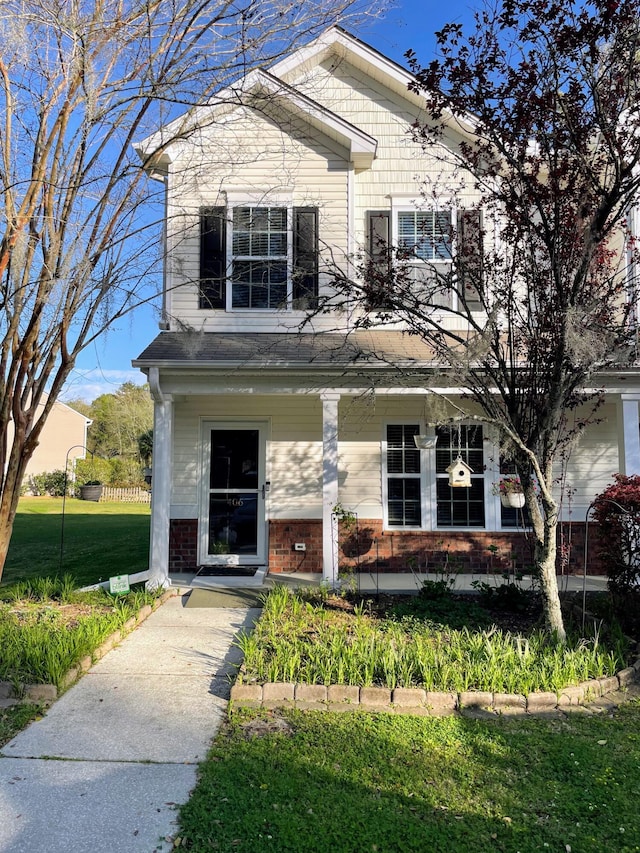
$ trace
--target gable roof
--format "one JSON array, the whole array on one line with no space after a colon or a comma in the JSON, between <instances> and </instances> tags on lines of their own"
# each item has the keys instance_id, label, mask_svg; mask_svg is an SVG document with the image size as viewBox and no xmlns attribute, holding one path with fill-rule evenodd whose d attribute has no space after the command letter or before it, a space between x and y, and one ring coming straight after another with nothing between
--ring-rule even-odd
<instances>
[{"instance_id":1,"label":"gable roof","mask_svg":"<svg viewBox=\"0 0 640 853\"><path fill-rule=\"evenodd\" d=\"M333 26L308 44L266 69L257 68L219 92L205 104L196 107L134 144L135 150L151 171L160 170L172 161L172 148L200 128L213 125L213 114L234 110L244 105L251 105L251 98L264 93L279 98L287 109L347 148L356 168L370 166L375 154L377 140L298 90L296 86L296 77L317 66L331 56L348 62L372 79L408 101L415 107L424 108L424 97L408 89L414 76L395 62L339 26ZM465 120L452 117L448 124L461 135L467 136L473 133L473 121L471 117Z\"/></svg>"},{"instance_id":2,"label":"gable roof","mask_svg":"<svg viewBox=\"0 0 640 853\"><path fill-rule=\"evenodd\" d=\"M369 134L354 125L270 73L259 70L251 75L252 88L260 89L270 96L276 96L286 101L290 111L300 117L304 117L310 124L345 147L350 153L351 158L357 168L368 168L374 159L377 147L377 140Z\"/></svg>"},{"instance_id":3,"label":"gable roof","mask_svg":"<svg viewBox=\"0 0 640 853\"><path fill-rule=\"evenodd\" d=\"M284 80L290 80L293 75L319 64L332 55L348 61L360 69L370 78L383 83L389 88L421 105L423 99L408 90L408 86L415 78L410 72L368 44L337 25L328 29L310 43L298 49L288 56L271 66L269 70L271 74Z\"/></svg>"}]
</instances>

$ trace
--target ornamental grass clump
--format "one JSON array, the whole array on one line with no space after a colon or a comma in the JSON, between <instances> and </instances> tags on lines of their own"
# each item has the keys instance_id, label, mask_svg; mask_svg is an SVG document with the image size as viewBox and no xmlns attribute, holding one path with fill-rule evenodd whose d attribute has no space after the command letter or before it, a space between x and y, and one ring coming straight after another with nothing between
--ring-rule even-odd
<instances>
[{"instance_id":1,"label":"ornamental grass clump","mask_svg":"<svg viewBox=\"0 0 640 853\"><path fill-rule=\"evenodd\" d=\"M492 626L485 629L453 628L415 617L398 620L367 615L361 608L356 614L330 610L324 603L314 606L283 587L275 589L266 599L262 616L252 633L240 635L237 642L244 655L243 680L256 682L281 681L307 683L395 687L421 687L431 691L462 691L473 690L529 694L535 691L556 691L589 679L612 674L626 665L626 650L622 640L603 641L597 630L589 637L576 637L566 645L554 643L546 632L535 630L524 636Z\"/></svg>"},{"instance_id":2,"label":"ornamental grass clump","mask_svg":"<svg viewBox=\"0 0 640 853\"><path fill-rule=\"evenodd\" d=\"M35 578L3 591L3 599L0 603L0 679L16 684L29 683L51 683L60 687L67 672L84 657L90 654L147 603L151 603L158 595L141 590L116 599L103 590L82 593L74 589L72 578Z\"/></svg>"}]
</instances>

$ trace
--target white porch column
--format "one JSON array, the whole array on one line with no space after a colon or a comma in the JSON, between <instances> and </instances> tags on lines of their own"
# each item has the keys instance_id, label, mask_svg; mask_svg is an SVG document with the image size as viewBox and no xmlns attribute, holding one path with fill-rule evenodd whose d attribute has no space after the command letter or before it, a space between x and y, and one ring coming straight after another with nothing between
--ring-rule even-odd
<instances>
[{"instance_id":1,"label":"white porch column","mask_svg":"<svg viewBox=\"0 0 640 853\"><path fill-rule=\"evenodd\" d=\"M171 396L162 394L159 389L159 382L154 383L150 375L150 387L155 400L154 411L154 430L152 480L152 492L149 579L146 586L152 588L169 586L169 539L172 461L173 401Z\"/></svg>"},{"instance_id":2,"label":"white porch column","mask_svg":"<svg viewBox=\"0 0 640 853\"><path fill-rule=\"evenodd\" d=\"M340 393L324 392L320 396L322 402L323 418L323 476L322 480L323 502L323 580L334 586L337 580L338 566L338 549L337 532L333 530L332 519L333 509L338 501L338 405L340 397Z\"/></svg>"},{"instance_id":3,"label":"white porch column","mask_svg":"<svg viewBox=\"0 0 640 853\"><path fill-rule=\"evenodd\" d=\"M621 394L621 399L619 407L619 440L620 472L628 476L640 474L640 431L639 402L640 396L636 394Z\"/></svg>"}]
</instances>

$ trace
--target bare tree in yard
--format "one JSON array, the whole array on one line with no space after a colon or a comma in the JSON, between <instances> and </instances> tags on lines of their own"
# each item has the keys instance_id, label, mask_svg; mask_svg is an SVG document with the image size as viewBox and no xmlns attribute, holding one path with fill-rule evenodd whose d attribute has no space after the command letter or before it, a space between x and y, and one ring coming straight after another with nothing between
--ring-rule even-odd
<instances>
[{"instance_id":1,"label":"bare tree in yard","mask_svg":"<svg viewBox=\"0 0 640 853\"><path fill-rule=\"evenodd\" d=\"M458 209L456 226L432 218L415 241L385 253L375 248L359 279L341 283L342 295L369 305L356 324L367 328L400 315L411 333L420 336L434 351L434 360L482 411L482 419L497 426L523 485L535 543L535 562L541 578L548 627L564 642L565 636L556 579L559 506L553 487L559 464L600 403L598 374L633 363L635 293L624 255L635 251L628 234L627 217L640 183L640 0L578 2L539 0L504 0L475 14L474 30L467 37L457 23L446 26L438 35L438 58L423 68L413 53L407 54L416 79L411 88L425 96L427 121L414 127L414 136L441 165L440 180L424 186L424 195ZM425 268L416 281L415 262L426 255Z\"/></svg>"},{"instance_id":2,"label":"bare tree in yard","mask_svg":"<svg viewBox=\"0 0 640 853\"><path fill-rule=\"evenodd\" d=\"M189 105L211 101L223 87L258 64L271 63L355 9L353 0L293 3L288 0L248 0L242 4L221 0L91 0L7 0L0 4L0 423L0 578L4 565L23 475L45 422L80 351L114 321L152 293L148 282L157 280L159 229L141 217L141 201L148 212L150 190L147 172L131 145L179 114L187 115L182 131L188 133ZM161 155L161 147L149 157Z\"/></svg>"}]
</instances>

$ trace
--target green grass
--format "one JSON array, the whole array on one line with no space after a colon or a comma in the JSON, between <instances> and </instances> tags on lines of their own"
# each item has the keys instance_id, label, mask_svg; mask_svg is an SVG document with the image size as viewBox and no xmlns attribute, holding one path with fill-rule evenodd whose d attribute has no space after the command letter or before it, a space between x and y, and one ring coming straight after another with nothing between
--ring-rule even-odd
<instances>
[{"instance_id":1,"label":"green grass","mask_svg":"<svg viewBox=\"0 0 640 853\"><path fill-rule=\"evenodd\" d=\"M9 741L20 731L24 728L34 719L40 715L42 709L39 705L26 703L13 706L6 709L0 709L0 747Z\"/></svg>"},{"instance_id":2,"label":"green grass","mask_svg":"<svg viewBox=\"0 0 640 853\"><path fill-rule=\"evenodd\" d=\"M250 738L243 724L260 712L236 712L215 741L208 760L201 765L198 783L189 802L180 809L180 848L199 853L218 851L289 853L424 853L468 853L472 851L500 851L504 853L591 853L640 851L640 704L633 701L610 717L569 716L566 720L512 719L481 721L455 717L436 719L384 715L281 712L292 728L291 734L270 733Z\"/></svg>"},{"instance_id":3,"label":"green grass","mask_svg":"<svg viewBox=\"0 0 640 853\"><path fill-rule=\"evenodd\" d=\"M95 583L115 575L128 574L146 570L148 565L150 510L149 505L116 503L96 503L67 498L65 505L63 556L61 565L62 498L21 498L1 584L47 575L70 573L79 586Z\"/></svg>"},{"instance_id":4,"label":"green grass","mask_svg":"<svg viewBox=\"0 0 640 853\"><path fill-rule=\"evenodd\" d=\"M625 641L620 635L607 645L598 634L587 638L575 636L563 647L544 631L515 632L502 630L493 625L481 629L478 613L474 611L472 627L453 628L446 617L430 615L425 608L428 602L416 600L420 607L415 614L383 618L368 614L365 607L357 607L353 613L337 612L324 605L307 601L283 587L276 587L268 596L260 619L253 631L239 637L238 644L244 655L245 673L241 676L244 681L322 684L381 685L391 689L398 687L420 687L434 691L462 691L475 690L527 694L536 691L555 691L603 675L611 675L627 665ZM450 598L449 609L454 610L455 601Z\"/></svg>"}]
</instances>

